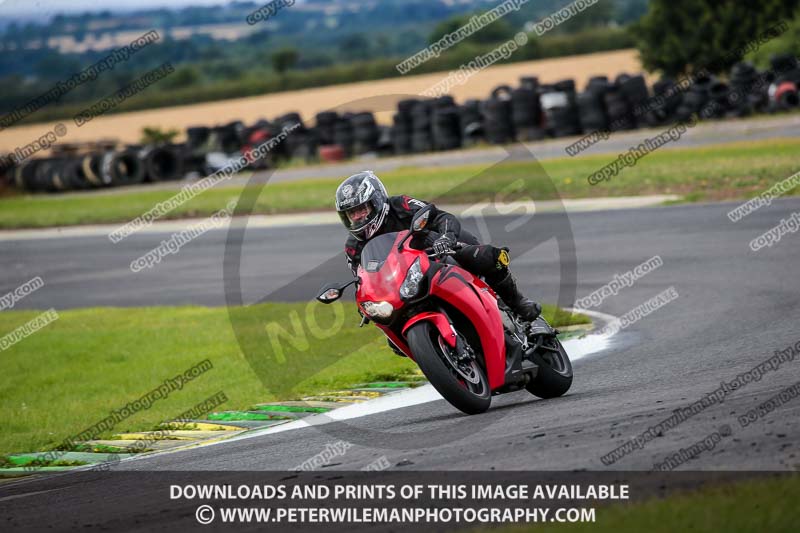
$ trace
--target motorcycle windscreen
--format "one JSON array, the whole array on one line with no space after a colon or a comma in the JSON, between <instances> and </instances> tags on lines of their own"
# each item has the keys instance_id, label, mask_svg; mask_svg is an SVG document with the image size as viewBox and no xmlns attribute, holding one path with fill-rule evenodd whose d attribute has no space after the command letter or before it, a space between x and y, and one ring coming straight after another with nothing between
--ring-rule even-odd
<instances>
[{"instance_id":1,"label":"motorcycle windscreen","mask_svg":"<svg viewBox=\"0 0 800 533\"><path fill-rule=\"evenodd\" d=\"M398 232L392 232L373 237L365 246L362 251L360 263L367 272L377 272L381 268L392 251L398 236Z\"/></svg>"}]
</instances>

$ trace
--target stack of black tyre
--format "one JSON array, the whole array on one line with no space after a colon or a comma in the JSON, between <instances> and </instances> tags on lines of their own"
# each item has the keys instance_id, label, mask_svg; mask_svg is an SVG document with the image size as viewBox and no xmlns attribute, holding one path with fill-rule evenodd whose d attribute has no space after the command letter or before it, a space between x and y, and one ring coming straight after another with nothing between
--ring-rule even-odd
<instances>
[{"instance_id":1,"label":"stack of black tyre","mask_svg":"<svg viewBox=\"0 0 800 533\"><path fill-rule=\"evenodd\" d=\"M694 115L702 116L700 115L711 103L711 96L710 89L715 80L713 76L703 75L698 75L687 91L684 92L682 100L676 111L676 116L677 120L683 122L689 120Z\"/></svg>"},{"instance_id":2,"label":"stack of black tyre","mask_svg":"<svg viewBox=\"0 0 800 533\"><path fill-rule=\"evenodd\" d=\"M545 119L546 128L549 134L554 137L560 137L580 134L582 130L580 119L574 80L568 79L549 85L540 86L540 99Z\"/></svg>"},{"instance_id":3,"label":"stack of black tyre","mask_svg":"<svg viewBox=\"0 0 800 533\"><path fill-rule=\"evenodd\" d=\"M620 94L630 110L630 119L634 128L643 126L646 122L646 110L650 95L644 78L641 74L632 76L625 73L618 75L614 84L619 87Z\"/></svg>"},{"instance_id":4,"label":"stack of black tyre","mask_svg":"<svg viewBox=\"0 0 800 533\"><path fill-rule=\"evenodd\" d=\"M607 76L595 76L590 79L585 90L577 95L576 100L582 129L586 132L603 131L608 130L609 126L609 121L605 103L605 95L609 86L609 82Z\"/></svg>"},{"instance_id":5,"label":"stack of black tyre","mask_svg":"<svg viewBox=\"0 0 800 533\"><path fill-rule=\"evenodd\" d=\"M739 62L732 67L730 75L731 94L729 96L730 103L735 110L735 116L746 116L753 113L766 111L768 103L767 90L768 83L764 74L759 72L750 62Z\"/></svg>"},{"instance_id":6,"label":"stack of black tyre","mask_svg":"<svg viewBox=\"0 0 800 533\"><path fill-rule=\"evenodd\" d=\"M0 188L3 188L12 184L15 166L15 161L10 154L4 154L0 153Z\"/></svg>"},{"instance_id":7,"label":"stack of black tyre","mask_svg":"<svg viewBox=\"0 0 800 533\"><path fill-rule=\"evenodd\" d=\"M433 151L434 147L433 140L432 123L431 114L432 116L433 103L429 100L417 100L411 109L411 125L412 129L411 142L411 149L412 153L420 153Z\"/></svg>"},{"instance_id":8,"label":"stack of black tyre","mask_svg":"<svg viewBox=\"0 0 800 533\"><path fill-rule=\"evenodd\" d=\"M133 185L143 182L145 178L145 167L137 149L128 149L89 154L80 156L54 157L27 160L16 166L14 178L17 187L30 191L45 192L57 192L75 190L82 190L107 186L122 186Z\"/></svg>"},{"instance_id":9,"label":"stack of black tyre","mask_svg":"<svg viewBox=\"0 0 800 533\"><path fill-rule=\"evenodd\" d=\"M333 130L333 144L339 145L342 149L346 157L352 157L353 153L355 140L354 135L354 128L351 120L352 114L350 113L345 113L337 118Z\"/></svg>"},{"instance_id":10,"label":"stack of black tyre","mask_svg":"<svg viewBox=\"0 0 800 533\"><path fill-rule=\"evenodd\" d=\"M186 148L184 156L184 167L186 172L196 172L200 173L204 172L206 153L212 150L211 143L211 127L196 126L194 127L188 127L186 131L187 135Z\"/></svg>"},{"instance_id":11,"label":"stack of black tyre","mask_svg":"<svg viewBox=\"0 0 800 533\"><path fill-rule=\"evenodd\" d=\"M633 111L619 83L619 77L613 84L609 84L606 89L603 96L610 131L616 131L631 130L636 127L636 122L633 116Z\"/></svg>"},{"instance_id":12,"label":"stack of black tyre","mask_svg":"<svg viewBox=\"0 0 800 533\"><path fill-rule=\"evenodd\" d=\"M372 112L360 112L352 115L351 120L353 128L353 152L358 155L375 152L381 135L378 125Z\"/></svg>"},{"instance_id":13,"label":"stack of black tyre","mask_svg":"<svg viewBox=\"0 0 800 533\"><path fill-rule=\"evenodd\" d=\"M393 128L385 125L378 125L379 135L376 147L376 153L380 156L389 156L394 155L394 151Z\"/></svg>"},{"instance_id":14,"label":"stack of black tyre","mask_svg":"<svg viewBox=\"0 0 800 533\"><path fill-rule=\"evenodd\" d=\"M735 114L736 110L731 104L730 99L730 87L726 82L714 78L709 86L709 100L710 104L706 109L706 115L702 118L723 118Z\"/></svg>"},{"instance_id":15,"label":"stack of black tyre","mask_svg":"<svg viewBox=\"0 0 800 533\"><path fill-rule=\"evenodd\" d=\"M471 146L485 139L485 135L484 118L481 110L482 104L480 100L475 99L471 99L466 101L463 105L459 107L460 131L463 145Z\"/></svg>"},{"instance_id":16,"label":"stack of black tyre","mask_svg":"<svg viewBox=\"0 0 800 533\"><path fill-rule=\"evenodd\" d=\"M653 99L643 108L644 116L644 123L651 127L655 127L672 123L675 121L677 110L681 103L683 97L682 93L685 89L685 85L679 85L673 78L664 76L653 84Z\"/></svg>"},{"instance_id":17,"label":"stack of black tyre","mask_svg":"<svg viewBox=\"0 0 800 533\"><path fill-rule=\"evenodd\" d=\"M394 153L398 155L410 154L412 150L413 121L411 111L418 101L415 99L406 99L398 102L397 107L397 112L393 117L393 122L391 130L391 138L394 149Z\"/></svg>"},{"instance_id":18,"label":"stack of black tyre","mask_svg":"<svg viewBox=\"0 0 800 533\"><path fill-rule=\"evenodd\" d=\"M434 150L451 150L461 148L462 142L460 112L453 98L449 96L444 96L434 100L431 104L432 111L431 118L431 131Z\"/></svg>"},{"instance_id":19,"label":"stack of black tyre","mask_svg":"<svg viewBox=\"0 0 800 533\"><path fill-rule=\"evenodd\" d=\"M334 133L335 125L339 117L338 113L331 111L322 111L324 112L317 113L315 117L316 127L315 127L320 146L321 145L330 145L334 144Z\"/></svg>"},{"instance_id":20,"label":"stack of black tyre","mask_svg":"<svg viewBox=\"0 0 800 533\"><path fill-rule=\"evenodd\" d=\"M275 136L284 130L291 132L284 141L277 145L274 149L277 155L286 159L296 158L311 162L316 158L318 142L317 135L315 131L306 127L299 113L293 112L289 112L276 118L274 122L278 130L273 132Z\"/></svg>"},{"instance_id":21,"label":"stack of black tyre","mask_svg":"<svg viewBox=\"0 0 800 533\"><path fill-rule=\"evenodd\" d=\"M511 111L513 128L519 141L531 141L543 139L546 133L542 127L542 111L539 96L539 82L537 77L523 77L520 81L520 87L511 90Z\"/></svg>"},{"instance_id":22,"label":"stack of black tyre","mask_svg":"<svg viewBox=\"0 0 800 533\"><path fill-rule=\"evenodd\" d=\"M513 117L512 112L512 90L508 85L503 85L495 88L492 92L490 98L483 102L482 113L483 113L485 137L487 141L493 144L505 144L515 141L515 134Z\"/></svg>"},{"instance_id":23,"label":"stack of black tyre","mask_svg":"<svg viewBox=\"0 0 800 533\"><path fill-rule=\"evenodd\" d=\"M144 180L151 182L171 181L182 179L185 173L185 161L189 155L185 144L164 144L160 145L148 145L129 148L135 150L143 168Z\"/></svg>"},{"instance_id":24,"label":"stack of black tyre","mask_svg":"<svg viewBox=\"0 0 800 533\"><path fill-rule=\"evenodd\" d=\"M244 135L245 131L245 125L240 121L233 121L233 122L213 128L211 133L213 145L216 151L220 151L226 154L232 154L240 151L245 141Z\"/></svg>"}]
</instances>

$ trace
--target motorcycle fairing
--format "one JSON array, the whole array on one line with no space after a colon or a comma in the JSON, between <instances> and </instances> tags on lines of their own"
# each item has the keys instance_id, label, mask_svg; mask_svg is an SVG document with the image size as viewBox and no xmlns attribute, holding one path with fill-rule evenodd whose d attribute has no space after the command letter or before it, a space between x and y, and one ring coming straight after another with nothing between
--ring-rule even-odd
<instances>
[{"instance_id":1,"label":"motorcycle fairing","mask_svg":"<svg viewBox=\"0 0 800 533\"><path fill-rule=\"evenodd\" d=\"M490 388L494 390L504 385L505 380L506 355L503 325L496 299L485 282L460 267L448 265L439 270L432 279L430 294L449 303L465 315L475 328L481 343Z\"/></svg>"}]
</instances>

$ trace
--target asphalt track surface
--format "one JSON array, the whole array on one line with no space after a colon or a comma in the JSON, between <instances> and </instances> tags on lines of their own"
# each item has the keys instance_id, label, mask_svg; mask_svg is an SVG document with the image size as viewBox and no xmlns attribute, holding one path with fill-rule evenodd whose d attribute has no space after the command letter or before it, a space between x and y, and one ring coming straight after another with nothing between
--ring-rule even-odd
<instances>
[{"instance_id":1,"label":"asphalt track surface","mask_svg":"<svg viewBox=\"0 0 800 533\"><path fill-rule=\"evenodd\" d=\"M601 303L598 310L619 316L673 285L680 297L617 334L611 347L576 363L574 385L566 397L541 401L523 391L494 398L491 411L467 418L442 400L335 423L123 462L118 469L142 472L220 470L289 470L340 438L355 445L324 470L357 470L384 455L395 470L643 470L727 425L733 433L683 466L682 470L797 470L800 466L800 399L793 399L743 429L736 418L800 380L800 356L734 392L611 465L601 462L603 455L710 392L799 340L798 234L788 234L774 246L753 253L747 243L800 209L800 198L782 199L734 224L725 215L735 204L692 205L570 214L577 252L578 278L576 297L584 296L654 255L660 255L665 265ZM225 231L208 233L148 273L133 275L126 268L131 259L158 244L163 234L135 235L116 247L102 237L0 242L0 270L4 273L1 294L38 273L48 284L23 302L22 308L64 308L99 305L225 304L221 277ZM341 229L332 225L313 228L262 230L246 237L242 278L246 302L262 299L312 268L340 254ZM109 480L89 480L69 475L30 481L0 492L0 506L17 526L62 516L66 522L88 512L107 525L122 520L135 528L146 525L135 521L156 509L133 507L122 515L107 516L90 501L118 500L120 489ZM526 293L547 302L555 300L559 283L559 259L551 240L513 259L514 251L526 250L524 239L510 243L513 267ZM324 279L344 275L344 267L334 266L292 294L278 293L301 301L312 295ZM535 215L535 228L541 233L563 232L554 214ZM499 234L509 218L488 218L490 228ZM78 500L63 488L82 493Z\"/></svg>"}]
</instances>

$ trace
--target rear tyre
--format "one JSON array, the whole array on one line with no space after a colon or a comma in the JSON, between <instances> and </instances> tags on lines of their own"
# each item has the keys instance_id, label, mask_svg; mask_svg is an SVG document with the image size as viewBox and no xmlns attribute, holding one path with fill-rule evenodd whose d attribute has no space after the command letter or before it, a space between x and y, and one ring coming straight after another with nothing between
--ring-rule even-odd
<instances>
[{"instance_id":1,"label":"rear tyre","mask_svg":"<svg viewBox=\"0 0 800 533\"><path fill-rule=\"evenodd\" d=\"M558 397L563 395L570 389L573 379L573 372L570 360L563 346L557 337L551 337L544 340L543 346L533 356L534 360L539 367L537 375L526 387L529 392L538 397L545 399Z\"/></svg>"},{"instance_id":2,"label":"rear tyre","mask_svg":"<svg viewBox=\"0 0 800 533\"><path fill-rule=\"evenodd\" d=\"M438 330L425 320L411 327L407 334L410 348L417 364L433 386L449 403L466 414L475 414L482 413L489 409L491 402L491 393L485 373L477 361L473 361L469 369L477 383L470 382L457 372L450 360L449 356L443 352L442 347L447 347Z\"/></svg>"}]
</instances>

